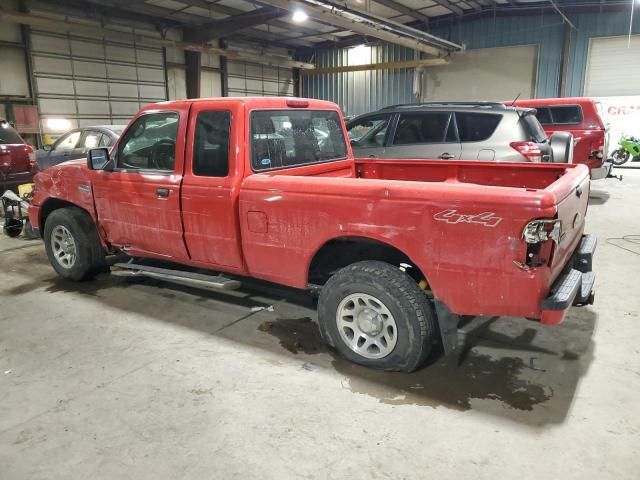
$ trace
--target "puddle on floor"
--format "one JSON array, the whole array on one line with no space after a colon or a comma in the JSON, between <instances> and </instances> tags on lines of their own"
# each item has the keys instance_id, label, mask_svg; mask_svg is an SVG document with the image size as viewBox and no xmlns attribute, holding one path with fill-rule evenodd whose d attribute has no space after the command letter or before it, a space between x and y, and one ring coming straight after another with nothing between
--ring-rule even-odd
<instances>
[{"instance_id":1,"label":"puddle on floor","mask_svg":"<svg viewBox=\"0 0 640 480\"><path fill-rule=\"evenodd\" d=\"M408 404L430 406L443 406L463 411L471 409L473 400L496 400L514 409L530 411L537 405L548 401L554 393L551 387L532 381L544 374L545 370L539 367L537 358L523 351L525 358L494 355L494 351L480 347L465 349L463 362L459 353L445 357L421 370L410 374L380 371L364 368L334 356L332 366L348 379L348 387L352 392L370 395L387 404L398 405ZM316 354L328 352L316 324L308 317L303 318L279 319L264 322L257 328L277 338L281 346L292 353Z\"/></svg>"},{"instance_id":2,"label":"puddle on floor","mask_svg":"<svg viewBox=\"0 0 640 480\"><path fill-rule=\"evenodd\" d=\"M316 324L308 317L301 318L287 319L277 319L273 321L265 321L258 326L259 330L270 334L278 339L281 346L290 352L296 354L300 352L307 354L315 354L329 352L321 336L320 332Z\"/></svg>"}]
</instances>

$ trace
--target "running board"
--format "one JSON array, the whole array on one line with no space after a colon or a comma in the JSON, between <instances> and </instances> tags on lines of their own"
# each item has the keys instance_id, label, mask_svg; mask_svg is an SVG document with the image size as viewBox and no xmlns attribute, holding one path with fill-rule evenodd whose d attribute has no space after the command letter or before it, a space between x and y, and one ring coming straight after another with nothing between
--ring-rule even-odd
<instances>
[{"instance_id":1,"label":"running board","mask_svg":"<svg viewBox=\"0 0 640 480\"><path fill-rule=\"evenodd\" d=\"M133 277L142 276L193 287L211 290L232 290L241 287L241 281L230 279L221 275L209 275L198 273L154 267L131 263L117 263L113 265L119 269L111 272L113 275L120 276Z\"/></svg>"}]
</instances>

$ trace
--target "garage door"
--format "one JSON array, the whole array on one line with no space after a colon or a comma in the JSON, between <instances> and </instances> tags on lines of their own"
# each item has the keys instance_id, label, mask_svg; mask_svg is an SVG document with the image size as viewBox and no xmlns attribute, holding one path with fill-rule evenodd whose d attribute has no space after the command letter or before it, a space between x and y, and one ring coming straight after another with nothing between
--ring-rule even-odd
<instances>
[{"instance_id":1,"label":"garage door","mask_svg":"<svg viewBox=\"0 0 640 480\"><path fill-rule=\"evenodd\" d=\"M630 44L628 36L620 37L592 38L590 42L584 92L585 96L609 96L640 95L640 42L640 35L633 35Z\"/></svg>"},{"instance_id":2,"label":"garage door","mask_svg":"<svg viewBox=\"0 0 640 480\"><path fill-rule=\"evenodd\" d=\"M58 135L60 131L53 130L47 118L66 119L70 128L100 124L126 124L132 115L136 113L143 104L166 100L167 89L162 49L144 46L119 43L115 41L39 31L33 31L31 35L33 68L43 132Z\"/></svg>"},{"instance_id":3,"label":"garage door","mask_svg":"<svg viewBox=\"0 0 640 480\"><path fill-rule=\"evenodd\" d=\"M423 75L423 101L441 101L482 100L497 101L513 99L519 94L523 98L531 98L535 96L538 50L538 46L519 46L515 47L492 48L469 50L463 54L454 56L450 64L442 66L426 68Z\"/></svg>"},{"instance_id":4,"label":"garage door","mask_svg":"<svg viewBox=\"0 0 640 480\"><path fill-rule=\"evenodd\" d=\"M294 89L292 69L265 66L246 62L233 62L229 61L227 65L227 74L228 96L294 96Z\"/></svg>"}]
</instances>

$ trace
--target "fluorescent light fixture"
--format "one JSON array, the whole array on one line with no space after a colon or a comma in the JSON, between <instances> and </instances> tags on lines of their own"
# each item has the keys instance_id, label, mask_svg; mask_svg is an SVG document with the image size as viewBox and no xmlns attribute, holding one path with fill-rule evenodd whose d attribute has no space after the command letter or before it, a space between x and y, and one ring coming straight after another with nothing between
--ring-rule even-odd
<instances>
[{"instance_id":1,"label":"fluorescent light fixture","mask_svg":"<svg viewBox=\"0 0 640 480\"><path fill-rule=\"evenodd\" d=\"M69 120L62 118L49 118L45 120L47 128L47 130L54 132L63 132L67 131L71 129L71 123Z\"/></svg>"},{"instance_id":2,"label":"fluorescent light fixture","mask_svg":"<svg viewBox=\"0 0 640 480\"><path fill-rule=\"evenodd\" d=\"M348 66L361 65L371 63L371 47L362 44L348 50Z\"/></svg>"},{"instance_id":3,"label":"fluorescent light fixture","mask_svg":"<svg viewBox=\"0 0 640 480\"><path fill-rule=\"evenodd\" d=\"M293 12L293 14L292 18L294 22L299 23L305 22L308 18L308 15L302 10L298 9Z\"/></svg>"}]
</instances>

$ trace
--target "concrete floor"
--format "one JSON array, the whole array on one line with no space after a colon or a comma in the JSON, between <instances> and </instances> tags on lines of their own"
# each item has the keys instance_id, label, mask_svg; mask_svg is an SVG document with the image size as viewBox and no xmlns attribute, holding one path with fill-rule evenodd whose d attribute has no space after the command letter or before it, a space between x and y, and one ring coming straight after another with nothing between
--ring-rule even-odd
<instances>
[{"instance_id":1,"label":"concrete floor","mask_svg":"<svg viewBox=\"0 0 640 480\"><path fill-rule=\"evenodd\" d=\"M640 466L640 301L634 284L640 274L640 245L619 238L640 233L640 170L624 169L625 181L605 180L593 184L587 229L598 235L596 305L572 310L563 326L545 327L520 319L476 319L465 326L460 352L416 374L388 374L359 368L327 354L310 319L315 315L305 297L291 293L248 288L232 294L206 293L149 281L135 282L107 275L91 283L75 284L59 281L48 264L40 241L0 238L0 479L155 479L415 478L488 478L637 479ZM251 309L273 305L273 311Z\"/></svg>"}]
</instances>

